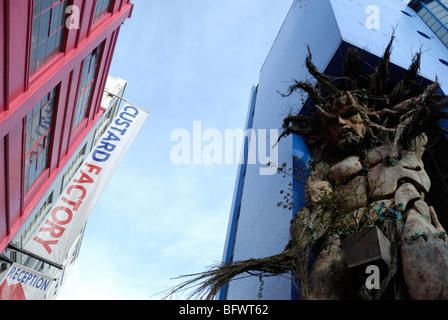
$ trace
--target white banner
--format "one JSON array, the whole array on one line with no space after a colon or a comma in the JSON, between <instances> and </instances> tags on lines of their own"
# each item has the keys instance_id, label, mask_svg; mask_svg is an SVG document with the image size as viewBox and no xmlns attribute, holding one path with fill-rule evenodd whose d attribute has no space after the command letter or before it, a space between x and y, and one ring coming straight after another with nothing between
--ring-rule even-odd
<instances>
[{"instance_id":1,"label":"white banner","mask_svg":"<svg viewBox=\"0 0 448 320\"><path fill-rule=\"evenodd\" d=\"M13 263L7 271L0 286L0 300L44 300L47 292L55 280L23 266Z\"/></svg>"},{"instance_id":2,"label":"white banner","mask_svg":"<svg viewBox=\"0 0 448 320\"><path fill-rule=\"evenodd\" d=\"M88 218L119 164L147 117L149 112L136 106L127 105L120 112L76 173L61 195L23 249L58 265L62 265L77 237L82 230Z\"/></svg>"}]
</instances>

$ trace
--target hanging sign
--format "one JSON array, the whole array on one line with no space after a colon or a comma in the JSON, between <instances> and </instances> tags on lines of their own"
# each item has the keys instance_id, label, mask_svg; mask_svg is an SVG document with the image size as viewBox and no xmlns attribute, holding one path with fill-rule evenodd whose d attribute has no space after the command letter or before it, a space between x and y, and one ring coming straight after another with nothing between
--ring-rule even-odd
<instances>
[{"instance_id":1,"label":"hanging sign","mask_svg":"<svg viewBox=\"0 0 448 320\"><path fill-rule=\"evenodd\" d=\"M55 280L39 273L33 270L15 263L14 262L6 272L0 287L0 300L44 300L47 292Z\"/></svg>"},{"instance_id":2,"label":"hanging sign","mask_svg":"<svg viewBox=\"0 0 448 320\"><path fill-rule=\"evenodd\" d=\"M133 105L127 105L122 109L83 163L42 222L23 249L42 258L59 265L62 265L76 239L81 232L89 216L123 157L148 115L148 111Z\"/></svg>"}]
</instances>

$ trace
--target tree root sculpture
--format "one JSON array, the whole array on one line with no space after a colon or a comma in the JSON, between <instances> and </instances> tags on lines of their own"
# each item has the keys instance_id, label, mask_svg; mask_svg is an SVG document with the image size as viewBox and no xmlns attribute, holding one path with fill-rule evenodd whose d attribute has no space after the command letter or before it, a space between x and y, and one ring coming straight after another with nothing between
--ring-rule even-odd
<instances>
[{"instance_id":1,"label":"tree root sculpture","mask_svg":"<svg viewBox=\"0 0 448 320\"><path fill-rule=\"evenodd\" d=\"M389 66L394 38L393 34L373 75L363 71L361 58L355 49L349 48L343 67L344 76L336 80L320 72L313 63L310 47L305 63L309 73L317 82L294 80L287 93L281 96L289 96L298 91L308 94L308 103L314 106L315 114L289 114L284 120L280 139L291 134L301 135L309 149L318 151L312 154L319 154L307 183L308 204L297 213L291 223L289 242L282 253L270 257L226 263L216 266L205 272L183 276L191 278L176 288L177 291L196 288L189 297L213 299L224 285L233 280L248 276L263 276L288 274L297 279L301 299L343 299L348 297L342 288L347 274L340 240L348 234L372 226L379 226L391 243L391 263L379 291L373 292L361 287L357 299L380 299L400 273L407 287L395 292L395 299L448 298L448 281L439 281L437 273L448 273L448 248L445 231L440 223L434 210L423 201L423 195L429 191L430 181L425 171L422 156L427 142L425 132L437 128L447 133L437 122L441 119L448 119L448 97L437 93L439 85L437 80L426 88L415 89L421 60L421 52L416 53L403 79L394 86L389 81ZM311 271L309 267L311 246L319 250ZM432 258L437 262L439 269L430 263ZM328 173L322 170L324 164L328 164ZM347 193L342 197L338 194L341 190ZM328 282L332 286L326 286L322 277ZM318 188L321 192L313 194Z\"/></svg>"}]
</instances>

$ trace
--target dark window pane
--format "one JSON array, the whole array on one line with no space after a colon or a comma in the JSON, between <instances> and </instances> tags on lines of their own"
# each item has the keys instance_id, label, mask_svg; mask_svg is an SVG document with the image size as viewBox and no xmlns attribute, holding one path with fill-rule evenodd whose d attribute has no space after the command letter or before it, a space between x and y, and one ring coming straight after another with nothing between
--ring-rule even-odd
<instances>
[{"instance_id":1,"label":"dark window pane","mask_svg":"<svg viewBox=\"0 0 448 320\"><path fill-rule=\"evenodd\" d=\"M435 32L436 32L442 27L440 23L436 21L431 27L431 29Z\"/></svg>"},{"instance_id":2,"label":"dark window pane","mask_svg":"<svg viewBox=\"0 0 448 320\"><path fill-rule=\"evenodd\" d=\"M433 17L431 17L427 22L428 26L431 27L432 27L433 24L436 23L436 19Z\"/></svg>"},{"instance_id":3,"label":"dark window pane","mask_svg":"<svg viewBox=\"0 0 448 320\"><path fill-rule=\"evenodd\" d=\"M435 15L436 13L436 16L439 12L444 11L444 8L440 6L437 7L432 10Z\"/></svg>"},{"instance_id":4,"label":"dark window pane","mask_svg":"<svg viewBox=\"0 0 448 320\"><path fill-rule=\"evenodd\" d=\"M72 133L75 131L86 117L88 113L91 100L91 96L94 88L98 70L96 66L102 51L102 44L94 50L85 59L83 63L82 73L80 78L76 108L74 113L72 129Z\"/></svg>"},{"instance_id":5,"label":"dark window pane","mask_svg":"<svg viewBox=\"0 0 448 320\"><path fill-rule=\"evenodd\" d=\"M97 0L96 2L94 14L93 24L94 24L102 18L106 13L110 11L110 7L111 1L109 0Z\"/></svg>"},{"instance_id":6,"label":"dark window pane","mask_svg":"<svg viewBox=\"0 0 448 320\"><path fill-rule=\"evenodd\" d=\"M60 25L59 24L60 20L59 19L59 11L60 5L58 5L51 10L52 12L51 16L50 33L49 32L50 36L52 34L58 29Z\"/></svg>"},{"instance_id":7,"label":"dark window pane","mask_svg":"<svg viewBox=\"0 0 448 320\"><path fill-rule=\"evenodd\" d=\"M54 88L50 93L50 95L49 93L50 98L55 97L56 93L56 88Z\"/></svg>"},{"instance_id":8,"label":"dark window pane","mask_svg":"<svg viewBox=\"0 0 448 320\"><path fill-rule=\"evenodd\" d=\"M49 151L52 135L54 100L55 102L55 88L50 93L45 96L28 114L26 118L26 140L25 145L26 153L25 166L24 187L25 193L29 191L30 188L48 166L48 159Z\"/></svg>"},{"instance_id":9,"label":"dark window pane","mask_svg":"<svg viewBox=\"0 0 448 320\"><path fill-rule=\"evenodd\" d=\"M437 14L438 19L442 20L443 18L448 17L448 11L445 11L441 12L438 16Z\"/></svg>"},{"instance_id":10,"label":"dark window pane","mask_svg":"<svg viewBox=\"0 0 448 320\"><path fill-rule=\"evenodd\" d=\"M48 12L44 12L41 16L41 19L39 29L39 42L40 42L48 37L49 31L49 25L50 21L51 11L46 11Z\"/></svg>"},{"instance_id":11,"label":"dark window pane","mask_svg":"<svg viewBox=\"0 0 448 320\"><path fill-rule=\"evenodd\" d=\"M56 38L56 34L55 34L51 36L50 37L47 44L47 48L46 55L47 61L52 58L55 51Z\"/></svg>"},{"instance_id":12,"label":"dark window pane","mask_svg":"<svg viewBox=\"0 0 448 320\"><path fill-rule=\"evenodd\" d=\"M34 74L36 69L37 53L37 48L33 48L31 52L30 63L30 73L33 74Z\"/></svg>"},{"instance_id":13,"label":"dark window pane","mask_svg":"<svg viewBox=\"0 0 448 320\"><path fill-rule=\"evenodd\" d=\"M39 117L33 117L32 121L33 121L32 125L32 129L31 142L32 145L36 145L36 144L39 140L39 133L38 129L39 125Z\"/></svg>"},{"instance_id":14,"label":"dark window pane","mask_svg":"<svg viewBox=\"0 0 448 320\"><path fill-rule=\"evenodd\" d=\"M31 143L30 139L26 139L25 152L25 154L28 154L31 148ZM28 119L27 118L26 129L26 136L28 137L30 135L31 129L31 122L27 120L30 120Z\"/></svg>"},{"instance_id":15,"label":"dark window pane","mask_svg":"<svg viewBox=\"0 0 448 320\"><path fill-rule=\"evenodd\" d=\"M44 98L40 103L33 108L32 112L33 112L32 114L33 118L36 114L40 113L40 109L43 104L45 104L46 98Z\"/></svg>"},{"instance_id":16,"label":"dark window pane","mask_svg":"<svg viewBox=\"0 0 448 320\"><path fill-rule=\"evenodd\" d=\"M52 4L52 1L50 0L42 0L42 8L41 10L42 12L50 8Z\"/></svg>"},{"instance_id":17,"label":"dark window pane","mask_svg":"<svg viewBox=\"0 0 448 320\"><path fill-rule=\"evenodd\" d=\"M58 21L59 26L64 26L66 21L66 17L67 15L66 13L67 1L66 1L62 3L62 4L58 6L60 11L59 14L59 23Z\"/></svg>"},{"instance_id":18,"label":"dark window pane","mask_svg":"<svg viewBox=\"0 0 448 320\"><path fill-rule=\"evenodd\" d=\"M98 3L96 3L94 13L94 21L95 23L99 12L99 8Z\"/></svg>"},{"instance_id":19,"label":"dark window pane","mask_svg":"<svg viewBox=\"0 0 448 320\"><path fill-rule=\"evenodd\" d=\"M35 180L35 168L33 168L34 162L35 160L32 158L29 159L30 164L29 171L29 182L28 189L31 186L32 182L36 181Z\"/></svg>"},{"instance_id":20,"label":"dark window pane","mask_svg":"<svg viewBox=\"0 0 448 320\"><path fill-rule=\"evenodd\" d=\"M103 1L103 5L102 6L101 11L104 12L108 10L109 1Z\"/></svg>"},{"instance_id":21,"label":"dark window pane","mask_svg":"<svg viewBox=\"0 0 448 320\"><path fill-rule=\"evenodd\" d=\"M445 43L443 44L448 44L448 33L444 35L441 40L443 40L441 41Z\"/></svg>"},{"instance_id":22,"label":"dark window pane","mask_svg":"<svg viewBox=\"0 0 448 320\"><path fill-rule=\"evenodd\" d=\"M46 47L47 41L44 41L44 42L40 44L38 48L37 61L37 70L41 68L45 63Z\"/></svg>"},{"instance_id":23,"label":"dark window pane","mask_svg":"<svg viewBox=\"0 0 448 320\"><path fill-rule=\"evenodd\" d=\"M63 28L59 30L56 35L56 46L55 48L56 52L60 52L62 49L63 41L64 28Z\"/></svg>"},{"instance_id":24,"label":"dark window pane","mask_svg":"<svg viewBox=\"0 0 448 320\"><path fill-rule=\"evenodd\" d=\"M429 15L429 13L427 9L425 8L423 9L418 13L420 17L425 20L426 15Z\"/></svg>"},{"instance_id":25,"label":"dark window pane","mask_svg":"<svg viewBox=\"0 0 448 320\"><path fill-rule=\"evenodd\" d=\"M41 11L41 0L34 0L34 10L33 17L34 17L40 13Z\"/></svg>"},{"instance_id":26,"label":"dark window pane","mask_svg":"<svg viewBox=\"0 0 448 320\"><path fill-rule=\"evenodd\" d=\"M445 34L447 32L445 28L443 27L441 27L437 32L436 30L436 35L440 38L442 38Z\"/></svg>"},{"instance_id":27,"label":"dark window pane","mask_svg":"<svg viewBox=\"0 0 448 320\"><path fill-rule=\"evenodd\" d=\"M32 42L32 48L36 47L38 43L39 32L39 28L40 16L34 18L33 23Z\"/></svg>"},{"instance_id":28,"label":"dark window pane","mask_svg":"<svg viewBox=\"0 0 448 320\"><path fill-rule=\"evenodd\" d=\"M25 193L29 188L29 166L25 165L25 172L24 179L24 183Z\"/></svg>"},{"instance_id":29,"label":"dark window pane","mask_svg":"<svg viewBox=\"0 0 448 320\"><path fill-rule=\"evenodd\" d=\"M430 10L432 10L438 6L437 2L433 1L435 2L432 2L426 5Z\"/></svg>"},{"instance_id":30,"label":"dark window pane","mask_svg":"<svg viewBox=\"0 0 448 320\"><path fill-rule=\"evenodd\" d=\"M90 63L90 56L88 56L84 62L83 70L82 79L80 90L81 93L85 88L87 86L88 80L88 67Z\"/></svg>"}]
</instances>

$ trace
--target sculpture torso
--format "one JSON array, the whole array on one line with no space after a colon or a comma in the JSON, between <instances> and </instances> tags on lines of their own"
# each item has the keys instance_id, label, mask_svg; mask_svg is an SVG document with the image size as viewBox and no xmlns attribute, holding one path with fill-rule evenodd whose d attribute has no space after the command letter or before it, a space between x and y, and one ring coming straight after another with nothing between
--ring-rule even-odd
<instances>
[{"instance_id":1,"label":"sculpture torso","mask_svg":"<svg viewBox=\"0 0 448 320\"><path fill-rule=\"evenodd\" d=\"M422 275L433 273L434 263L428 264L431 259L435 261L440 272L448 272L448 246L444 240L445 231L438 221L435 210L424 201L425 195L430 190L430 180L424 168L422 157L427 140L425 135L421 135L415 139L412 150L399 147L400 158L391 165L387 158L390 147L382 146L374 148L363 158L357 155L349 156L330 164L320 161L308 178L306 187L312 209L319 215L326 216L333 221L329 231L333 244L321 253L325 258L317 259L313 270L324 268L330 270L330 266L338 260L342 267L345 262L339 239L347 234L355 233L375 225L383 214L389 210L396 215L396 219L403 223L401 253L403 271L409 294L414 299L431 297L427 292L433 292L434 298L448 297L448 283L444 281L422 281ZM316 276L312 270L310 278L308 299L343 299L343 296L335 296L334 292L342 293L327 286L328 281ZM426 243L417 242L423 234ZM433 256L432 252L445 252L436 257ZM331 270L325 276L331 278ZM331 283L342 285L339 281ZM326 202L335 205L326 206ZM442 288L435 293L435 288Z\"/></svg>"}]
</instances>

